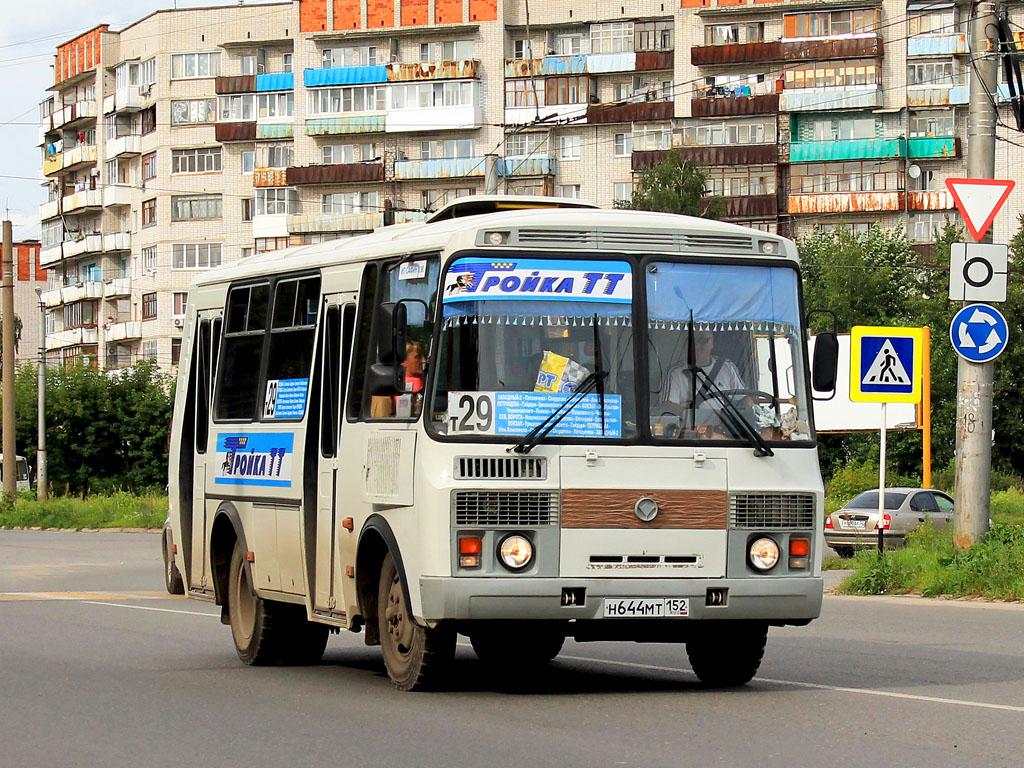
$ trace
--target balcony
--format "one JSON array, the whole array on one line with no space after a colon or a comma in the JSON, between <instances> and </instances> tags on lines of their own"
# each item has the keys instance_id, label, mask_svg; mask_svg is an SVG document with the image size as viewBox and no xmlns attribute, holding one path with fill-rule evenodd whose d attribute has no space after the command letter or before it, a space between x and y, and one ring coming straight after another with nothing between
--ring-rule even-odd
<instances>
[{"instance_id":1,"label":"balcony","mask_svg":"<svg viewBox=\"0 0 1024 768\"><path fill-rule=\"evenodd\" d=\"M257 74L255 77L255 91L260 92L289 91L294 90L294 74L290 72L284 73Z\"/></svg>"},{"instance_id":2,"label":"balcony","mask_svg":"<svg viewBox=\"0 0 1024 768\"><path fill-rule=\"evenodd\" d=\"M674 69L674 51L646 51L636 53L636 63L635 67L636 71L649 71L670 70Z\"/></svg>"},{"instance_id":3,"label":"balcony","mask_svg":"<svg viewBox=\"0 0 1024 768\"><path fill-rule=\"evenodd\" d=\"M520 59L506 59L504 68L505 78L536 77L562 75L584 74L588 73L588 57L584 55L571 55L569 56L547 56L542 58ZM543 91L543 83L537 85Z\"/></svg>"},{"instance_id":4,"label":"balcony","mask_svg":"<svg viewBox=\"0 0 1024 768\"><path fill-rule=\"evenodd\" d=\"M141 322L137 321L130 321L128 322L121 322L112 324L107 327L106 336L107 342L141 338Z\"/></svg>"},{"instance_id":5,"label":"balcony","mask_svg":"<svg viewBox=\"0 0 1024 768\"><path fill-rule=\"evenodd\" d=\"M135 112L141 110L144 103L149 94L149 87L146 88L145 98L142 92L142 87L137 85L120 87L114 93L104 97L103 107L104 115L119 112Z\"/></svg>"},{"instance_id":6,"label":"balcony","mask_svg":"<svg viewBox=\"0 0 1024 768\"><path fill-rule=\"evenodd\" d=\"M95 100L83 100L65 106L51 115L51 129L68 128L91 119L95 119L97 115L97 109Z\"/></svg>"},{"instance_id":7,"label":"balcony","mask_svg":"<svg viewBox=\"0 0 1024 768\"><path fill-rule=\"evenodd\" d=\"M215 126L215 137L217 142L224 143L238 141L254 141L256 138L256 122L217 123Z\"/></svg>"},{"instance_id":8,"label":"balcony","mask_svg":"<svg viewBox=\"0 0 1024 768\"><path fill-rule=\"evenodd\" d=\"M83 190L63 197L61 203L61 211L65 214L74 214L89 209L102 207L103 201L102 197L103 193L101 190Z\"/></svg>"},{"instance_id":9,"label":"balcony","mask_svg":"<svg viewBox=\"0 0 1024 768\"><path fill-rule=\"evenodd\" d=\"M285 118L289 122L278 122L279 118L273 118L274 122L266 121L268 122L261 121L256 124L256 133L255 138L262 140L266 139L271 140L294 138L294 124L291 117Z\"/></svg>"},{"instance_id":10,"label":"balcony","mask_svg":"<svg viewBox=\"0 0 1024 768\"><path fill-rule=\"evenodd\" d=\"M72 171L96 164L98 156L97 147L93 145L80 145L56 154L48 155L44 158L43 171L45 175L51 175L60 171Z\"/></svg>"},{"instance_id":11,"label":"balcony","mask_svg":"<svg viewBox=\"0 0 1024 768\"><path fill-rule=\"evenodd\" d=\"M531 155L529 156L510 156L503 159L501 170L501 176L508 177L551 176L555 174L557 166L556 159L549 155Z\"/></svg>"},{"instance_id":12,"label":"balcony","mask_svg":"<svg viewBox=\"0 0 1024 768\"><path fill-rule=\"evenodd\" d=\"M954 209L955 205L951 194L945 190L939 191L912 191L907 193L907 209L911 211L948 210Z\"/></svg>"},{"instance_id":13,"label":"balcony","mask_svg":"<svg viewBox=\"0 0 1024 768\"><path fill-rule=\"evenodd\" d=\"M632 72L636 70L636 52L623 52L621 53L611 53L591 54L587 55L587 72L597 74L603 73Z\"/></svg>"},{"instance_id":14,"label":"balcony","mask_svg":"<svg viewBox=\"0 0 1024 768\"><path fill-rule=\"evenodd\" d=\"M787 211L791 214L821 214L890 211L902 211L905 207L906 193L902 191L831 193L821 194L792 194L787 198Z\"/></svg>"},{"instance_id":15,"label":"balcony","mask_svg":"<svg viewBox=\"0 0 1024 768\"><path fill-rule=\"evenodd\" d=\"M779 93L745 96L738 95L719 97L694 97L691 101L692 116L699 117L738 116L744 115L773 114L779 112L780 100Z\"/></svg>"},{"instance_id":16,"label":"balcony","mask_svg":"<svg viewBox=\"0 0 1024 768\"><path fill-rule=\"evenodd\" d=\"M787 61L837 59L847 59L865 57L882 58L884 54L882 38L877 36L847 38L791 41L782 40L782 57Z\"/></svg>"},{"instance_id":17,"label":"balcony","mask_svg":"<svg viewBox=\"0 0 1024 768\"><path fill-rule=\"evenodd\" d=\"M63 242L58 244L46 247L40 249L39 258L39 265L45 268L57 263L63 258Z\"/></svg>"},{"instance_id":18,"label":"balcony","mask_svg":"<svg viewBox=\"0 0 1024 768\"><path fill-rule=\"evenodd\" d=\"M383 213L322 213L290 216L287 226L290 233L369 232L383 226ZM427 214L420 212L395 211L395 223L419 222L425 220Z\"/></svg>"},{"instance_id":19,"label":"balcony","mask_svg":"<svg viewBox=\"0 0 1024 768\"><path fill-rule=\"evenodd\" d=\"M88 330L93 332L91 333L93 344L96 340L96 329L75 328L67 330L57 331L46 334L46 349L50 350L82 344L84 341L84 331Z\"/></svg>"},{"instance_id":20,"label":"balcony","mask_svg":"<svg viewBox=\"0 0 1024 768\"><path fill-rule=\"evenodd\" d=\"M380 162L368 162L327 165L315 165L303 167L291 167L287 169L285 186L314 185L367 182L377 182L384 179L383 166Z\"/></svg>"},{"instance_id":21,"label":"balcony","mask_svg":"<svg viewBox=\"0 0 1024 768\"><path fill-rule=\"evenodd\" d=\"M215 91L218 95L241 94L255 93L256 89L256 75L241 75L239 76L218 76L215 80Z\"/></svg>"},{"instance_id":22,"label":"balcony","mask_svg":"<svg viewBox=\"0 0 1024 768\"><path fill-rule=\"evenodd\" d=\"M41 205L39 209L39 217L41 221L56 217L60 212L60 199L55 199Z\"/></svg>"},{"instance_id":23,"label":"balcony","mask_svg":"<svg viewBox=\"0 0 1024 768\"><path fill-rule=\"evenodd\" d=\"M282 168L255 168L253 178L253 187L282 187L287 186L286 175L286 170Z\"/></svg>"},{"instance_id":24,"label":"balcony","mask_svg":"<svg viewBox=\"0 0 1024 768\"><path fill-rule=\"evenodd\" d=\"M105 149L107 159L141 154L141 136L136 134L130 134L107 140Z\"/></svg>"},{"instance_id":25,"label":"balcony","mask_svg":"<svg viewBox=\"0 0 1024 768\"><path fill-rule=\"evenodd\" d=\"M688 160L703 166L763 165L776 164L779 159L778 146L774 144L754 145L706 146L697 146L676 148L675 150L683 160ZM635 171L651 168L668 157L671 150L634 150L631 157L631 169Z\"/></svg>"},{"instance_id":26,"label":"balcony","mask_svg":"<svg viewBox=\"0 0 1024 768\"><path fill-rule=\"evenodd\" d=\"M405 64L392 63L386 66L386 82L401 82L446 79L475 79L478 75L479 62L475 60L459 60L457 61L445 61Z\"/></svg>"},{"instance_id":27,"label":"balcony","mask_svg":"<svg viewBox=\"0 0 1024 768\"><path fill-rule=\"evenodd\" d=\"M43 165L43 171L44 175L48 176L56 174L61 170L63 161L62 153L48 153L44 156Z\"/></svg>"},{"instance_id":28,"label":"balcony","mask_svg":"<svg viewBox=\"0 0 1024 768\"><path fill-rule=\"evenodd\" d=\"M724 219L774 218L778 216L778 198L774 193L765 195L755 195L736 197L727 197L717 198L723 201L725 205ZM715 198L705 198L706 202Z\"/></svg>"},{"instance_id":29,"label":"balcony","mask_svg":"<svg viewBox=\"0 0 1024 768\"><path fill-rule=\"evenodd\" d=\"M877 108L883 106L881 85L875 84L839 87L835 86L817 88L787 89L783 91L779 100L779 109L785 112L818 111Z\"/></svg>"},{"instance_id":30,"label":"balcony","mask_svg":"<svg viewBox=\"0 0 1024 768\"><path fill-rule=\"evenodd\" d=\"M606 54L584 54L559 56L551 55L540 58L522 59L506 59L504 68L505 78L540 77L562 75L669 70L674 69L674 51L644 51Z\"/></svg>"},{"instance_id":31,"label":"balcony","mask_svg":"<svg viewBox=\"0 0 1024 768\"><path fill-rule=\"evenodd\" d=\"M955 158L961 156L961 146L960 139L955 137L926 137L922 138L912 138L907 141L908 147L907 156L912 159L927 158Z\"/></svg>"},{"instance_id":32,"label":"balcony","mask_svg":"<svg viewBox=\"0 0 1024 768\"><path fill-rule=\"evenodd\" d=\"M780 60L782 56L782 41L758 42L738 44L691 46L691 63L695 66L717 65L747 63Z\"/></svg>"},{"instance_id":33,"label":"balcony","mask_svg":"<svg viewBox=\"0 0 1024 768\"><path fill-rule=\"evenodd\" d=\"M103 235L103 252L113 252L130 250L131 244L131 233L126 231L121 232L111 233Z\"/></svg>"},{"instance_id":34,"label":"balcony","mask_svg":"<svg viewBox=\"0 0 1024 768\"><path fill-rule=\"evenodd\" d=\"M954 34L952 35L931 35L910 37L907 41L908 46L907 57L925 56L945 56L965 54L969 53L968 45L965 34Z\"/></svg>"},{"instance_id":35,"label":"balcony","mask_svg":"<svg viewBox=\"0 0 1024 768\"><path fill-rule=\"evenodd\" d=\"M303 80L305 87L344 86L366 84L382 84L388 82L388 68L383 65L368 66L334 67L325 68L304 69Z\"/></svg>"},{"instance_id":36,"label":"balcony","mask_svg":"<svg viewBox=\"0 0 1024 768\"><path fill-rule=\"evenodd\" d=\"M355 134L380 133L385 131L386 112L324 118L307 119L305 125L305 133L309 136L340 135Z\"/></svg>"},{"instance_id":37,"label":"balcony","mask_svg":"<svg viewBox=\"0 0 1024 768\"><path fill-rule=\"evenodd\" d=\"M670 101L651 101L634 103L603 105L588 105L586 116L587 122L593 124L599 124L671 120L674 115L674 103Z\"/></svg>"},{"instance_id":38,"label":"balcony","mask_svg":"<svg viewBox=\"0 0 1024 768\"><path fill-rule=\"evenodd\" d=\"M922 86L908 85L907 90L907 105L912 108L936 106L959 105L967 104L969 100L969 87L966 83L962 85L926 85Z\"/></svg>"},{"instance_id":39,"label":"balcony","mask_svg":"<svg viewBox=\"0 0 1024 768\"><path fill-rule=\"evenodd\" d=\"M385 131L389 133L396 132L413 132L466 129L465 130L480 128L483 124L483 111L480 106L470 105L442 106L390 110L386 113L385 124ZM479 87L474 89L474 96L479 97Z\"/></svg>"},{"instance_id":40,"label":"balcony","mask_svg":"<svg viewBox=\"0 0 1024 768\"><path fill-rule=\"evenodd\" d=\"M289 234L288 225L288 221L292 216L285 214L265 214L254 216L252 224L252 236L255 238L262 238L285 237Z\"/></svg>"},{"instance_id":41,"label":"balcony","mask_svg":"<svg viewBox=\"0 0 1024 768\"><path fill-rule=\"evenodd\" d=\"M130 296L132 288L132 279L129 277L115 278L106 281L104 285L104 299L111 299Z\"/></svg>"},{"instance_id":42,"label":"balcony","mask_svg":"<svg viewBox=\"0 0 1024 768\"><path fill-rule=\"evenodd\" d=\"M61 294L62 292L61 288L55 288L41 292L40 299L48 309L60 306L62 302Z\"/></svg>"},{"instance_id":43,"label":"balcony","mask_svg":"<svg viewBox=\"0 0 1024 768\"><path fill-rule=\"evenodd\" d=\"M893 139L805 142L790 144L790 162L820 162L865 159L885 159L905 157L907 153L906 140L901 138Z\"/></svg>"},{"instance_id":44,"label":"balcony","mask_svg":"<svg viewBox=\"0 0 1024 768\"><path fill-rule=\"evenodd\" d=\"M589 105L583 101L579 103L540 105L539 109L534 106L505 107L504 113L506 126L531 124L538 118L557 119L575 125L581 125L586 123L586 116Z\"/></svg>"},{"instance_id":45,"label":"balcony","mask_svg":"<svg viewBox=\"0 0 1024 768\"><path fill-rule=\"evenodd\" d=\"M100 253L103 249L103 236L98 233L91 233L77 239L65 241L64 246L64 258L69 258L80 255L90 253Z\"/></svg>"},{"instance_id":46,"label":"balcony","mask_svg":"<svg viewBox=\"0 0 1024 768\"><path fill-rule=\"evenodd\" d=\"M415 160L395 161L394 166L394 176L396 180L414 180L456 178L484 175L486 162L483 156L478 157L443 159Z\"/></svg>"},{"instance_id":47,"label":"balcony","mask_svg":"<svg viewBox=\"0 0 1024 768\"><path fill-rule=\"evenodd\" d=\"M115 184L104 187L103 192L102 191L104 207L113 206L130 206L132 201L132 188L128 185Z\"/></svg>"}]
</instances>

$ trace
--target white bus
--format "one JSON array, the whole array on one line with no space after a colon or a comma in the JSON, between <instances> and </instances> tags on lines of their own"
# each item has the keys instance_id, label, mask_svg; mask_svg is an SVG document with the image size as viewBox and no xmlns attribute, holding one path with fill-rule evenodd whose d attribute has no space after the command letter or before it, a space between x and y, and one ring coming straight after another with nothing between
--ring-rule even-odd
<instances>
[{"instance_id":1,"label":"white bus","mask_svg":"<svg viewBox=\"0 0 1024 768\"><path fill-rule=\"evenodd\" d=\"M16 455L16 489L18 492L31 490L30 469L26 457L21 455ZM3 454L0 452L0 483L2 483L3 477Z\"/></svg>"},{"instance_id":2,"label":"white bus","mask_svg":"<svg viewBox=\"0 0 1024 768\"><path fill-rule=\"evenodd\" d=\"M386 227L370 235L273 252L212 270L195 279L189 294L173 422L169 479L174 560L190 596L217 603L244 663L316 663L332 630L362 631L367 645L379 644L393 684L408 691L439 683L461 633L482 659L527 664L555 658L566 638L685 643L692 668L706 685L740 685L751 679L760 664L769 626L805 625L820 612L823 492L817 457L796 248L785 238L737 226L683 216L604 210L541 198L470 198L457 201L425 223ZM835 361L823 350L814 378L826 381Z\"/></svg>"}]
</instances>

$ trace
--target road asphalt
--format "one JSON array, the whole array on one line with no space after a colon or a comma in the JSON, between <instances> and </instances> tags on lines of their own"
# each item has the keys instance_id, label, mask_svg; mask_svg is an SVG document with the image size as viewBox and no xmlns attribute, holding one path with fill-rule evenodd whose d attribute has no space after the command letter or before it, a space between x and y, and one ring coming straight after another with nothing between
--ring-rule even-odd
<instances>
[{"instance_id":1,"label":"road asphalt","mask_svg":"<svg viewBox=\"0 0 1024 768\"><path fill-rule=\"evenodd\" d=\"M1024 606L894 597L869 598L826 596L821 618L807 627L772 629L760 675L743 689L716 692L699 687L681 646L568 642L560 658L539 672L492 671L479 662L463 639L445 691L410 695L391 688L376 648L364 647L361 635L332 635L323 663L315 667L252 668L241 665L215 607L164 593L157 535L0 532L0 768L119 766L329 766L444 768L494 766L858 766L1014 766L1024 765Z\"/></svg>"}]
</instances>

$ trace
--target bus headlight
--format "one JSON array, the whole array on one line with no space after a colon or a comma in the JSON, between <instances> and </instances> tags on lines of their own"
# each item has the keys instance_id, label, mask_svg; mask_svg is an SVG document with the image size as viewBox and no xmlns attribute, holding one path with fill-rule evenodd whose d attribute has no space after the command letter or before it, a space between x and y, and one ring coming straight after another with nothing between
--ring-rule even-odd
<instances>
[{"instance_id":1,"label":"bus headlight","mask_svg":"<svg viewBox=\"0 0 1024 768\"><path fill-rule=\"evenodd\" d=\"M503 565L507 568L514 571L522 570L532 561L534 552L532 543L525 536L514 534L503 539L499 546L499 557Z\"/></svg>"},{"instance_id":2,"label":"bus headlight","mask_svg":"<svg viewBox=\"0 0 1024 768\"><path fill-rule=\"evenodd\" d=\"M766 537L762 537L752 542L749 548L749 559L751 564L757 569L761 571L769 571L777 564L780 558L780 550L778 545L773 539Z\"/></svg>"}]
</instances>

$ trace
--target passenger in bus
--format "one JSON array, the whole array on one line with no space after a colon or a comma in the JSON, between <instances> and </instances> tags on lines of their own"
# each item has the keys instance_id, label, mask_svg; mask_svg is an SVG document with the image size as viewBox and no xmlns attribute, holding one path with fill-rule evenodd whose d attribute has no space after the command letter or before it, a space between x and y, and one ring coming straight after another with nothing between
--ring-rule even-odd
<instances>
[{"instance_id":1,"label":"passenger in bus","mask_svg":"<svg viewBox=\"0 0 1024 768\"><path fill-rule=\"evenodd\" d=\"M424 386L426 374L425 367L427 357L425 345L418 341L408 341L406 347L406 357L402 364L405 369L405 392L420 393Z\"/></svg>"},{"instance_id":2,"label":"passenger in bus","mask_svg":"<svg viewBox=\"0 0 1024 768\"><path fill-rule=\"evenodd\" d=\"M714 356L715 333L708 331L698 331L694 334L695 354L695 361L697 365L726 396L731 392L747 388L735 363L723 356ZM688 367L684 365L672 369L668 375L668 385L665 400L682 407L685 414L691 407L693 377ZM703 410L703 414L698 414L696 427L699 432L706 432L713 436L721 435L720 411L723 405L711 394L700 394L700 385L698 381L698 395L696 407ZM741 399L731 398L737 406L752 406L753 402L748 395ZM714 415L714 424L709 424L707 419L709 408Z\"/></svg>"}]
</instances>

